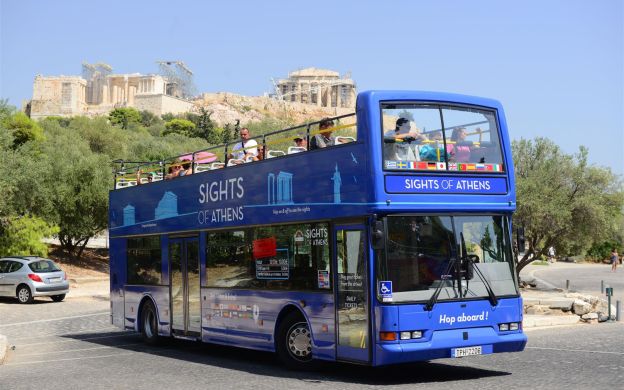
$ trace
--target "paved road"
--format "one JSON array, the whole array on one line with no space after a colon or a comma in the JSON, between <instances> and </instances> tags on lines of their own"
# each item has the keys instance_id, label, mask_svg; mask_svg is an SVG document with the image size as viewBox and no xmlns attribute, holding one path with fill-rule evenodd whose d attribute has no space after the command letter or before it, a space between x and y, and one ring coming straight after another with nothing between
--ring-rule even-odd
<instances>
[{"instance_id":1,"label":"paved road","mask_svg":"<svg viewBox=\"0 0 624 390\"><path fill-rule=\"evenodd\" d=\"M556 263L548 266L530 266L529 273L555 287L560 288L565 288L566 284L566 280L570 280L570 290L605 297L601 292L601 281L604 281L605 285L610 285L614 290L613 302L618 299L622 302L624 310L624 267L619 266L615 273L611 272L611 265L592 264Z\"/></svg>"},{"instance_id":2,"label":"paved road","mask_svg":"<svg viewBox=\"0 0 624 390\"><path fill-rule=\"evenodd\" d=\"M35 305L19 305L0 299L0 332L8 336L10 345L14 345L0 371L2 388L25 389L42 386L48 389L102 389L117 388L150 389L168 388L271 389L353 389L382 387L437 390L476 388L482 389L519 388L546 389L619 388L624 381L624 324L620 323L553 328L528 331L529 345L526 352L445 360L375 369L341 364L330 364L317 374L286 371L276 362L272 354L174 340L159 347L150 347L143 344L138 336L112 327L109 323L107 300L77 298L61 303L43 302Z\"/></svg>"}]
</instances>

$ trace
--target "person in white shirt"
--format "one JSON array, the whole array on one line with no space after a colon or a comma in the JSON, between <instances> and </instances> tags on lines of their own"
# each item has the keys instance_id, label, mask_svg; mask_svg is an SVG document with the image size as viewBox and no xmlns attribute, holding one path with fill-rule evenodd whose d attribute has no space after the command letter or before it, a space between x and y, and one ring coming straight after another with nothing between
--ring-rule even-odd
<instances>
[{"instance_id":1,"label":"person in white shirt","mask_svg":"<svg viewBox=\"0 0 624 390\"><path fill-rule=\"evenodd\" d=\"M232 149L232 153L230 154L230 158L241 160L245 160L249 157L253 158L258 155L257 142L250 138L250 133L248 128L241 128L240 133L241 141L235 144Z\"/></svg>"}]
</instances>

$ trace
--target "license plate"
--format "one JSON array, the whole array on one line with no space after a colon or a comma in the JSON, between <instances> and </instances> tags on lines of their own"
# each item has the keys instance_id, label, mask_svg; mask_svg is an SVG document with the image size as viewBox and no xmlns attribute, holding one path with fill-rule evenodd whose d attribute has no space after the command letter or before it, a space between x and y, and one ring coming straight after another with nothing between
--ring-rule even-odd
<instances>
[{"instance_id":1,"label":"license plate","mask_svg":"<svg viewBox=\"0 0 624 390\"><path fill-rule=\"evenodd\" d=\"M49 280L48 278L49 282L60 282L61 280L61 278L59 277L55 277L57 278L49 278Z\"/></svg>"},{"instance_id":2,"label":"license plate","mask_svg":"<svg viewBox=\"0 0 624 390\"><path fill-rule=\"evenodd\" d=\"M482 353L482 347L480 346L473 346L475 347L456 348L453 352L453 357L457 358L462 357L468 356L481 355Z\"/></svg>"}]
</instances>

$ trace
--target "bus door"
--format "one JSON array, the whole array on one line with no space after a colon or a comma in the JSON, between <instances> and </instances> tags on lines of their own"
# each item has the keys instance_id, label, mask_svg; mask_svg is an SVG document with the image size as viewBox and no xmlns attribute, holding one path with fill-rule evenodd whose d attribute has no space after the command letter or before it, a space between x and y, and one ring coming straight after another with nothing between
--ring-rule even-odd
<instances>
[{"instance_id":1,"label":"bus door","mask_svg":"<svg viewBox=\"0 0 624 390\"><path fill-rule=\"evenodd\" d=\"M344 226L336 226L334 230L334 245L336 280L336 330L337 348L336 355L337 359L361 362L370 362L370 351L369 312L367 272L367 250L368 246L366 231L364 225L346 225Z\"/></svg>"},{"instance_id":2,"label":"bus door","mask_svg":"<svg viewBox=\"0 0 624 390\"><path fill-rule=\"evenodd\" d=\"M201 329L200 273L199 260L199 242L197 237L190 238L181 238L169 239L170 288L171 306L171 317L172 331L174 335L195 337L200 335Z\"/></svg>"}]
</instances>

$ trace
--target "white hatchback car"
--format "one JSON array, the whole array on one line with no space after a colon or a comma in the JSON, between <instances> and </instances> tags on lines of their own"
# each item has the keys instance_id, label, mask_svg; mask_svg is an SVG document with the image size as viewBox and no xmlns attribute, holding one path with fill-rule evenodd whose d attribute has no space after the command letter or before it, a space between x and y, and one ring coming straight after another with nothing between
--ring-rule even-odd
<instances>
[{"instance_id":1,"label":"white hatchback car","mask_svg":"<svg viewBox=\"0 0 624 390\"><path fill-rule=\"evenodd\" d=\"M20 303L31 303L36 296L49 296L54 302L61 302L69 291L69 286L66 273L55 263L51 260L39 257L31 256L16 256L10 257L0 258L0 296L5 296L16 297Z\"/></svg>"}]
</instances>

